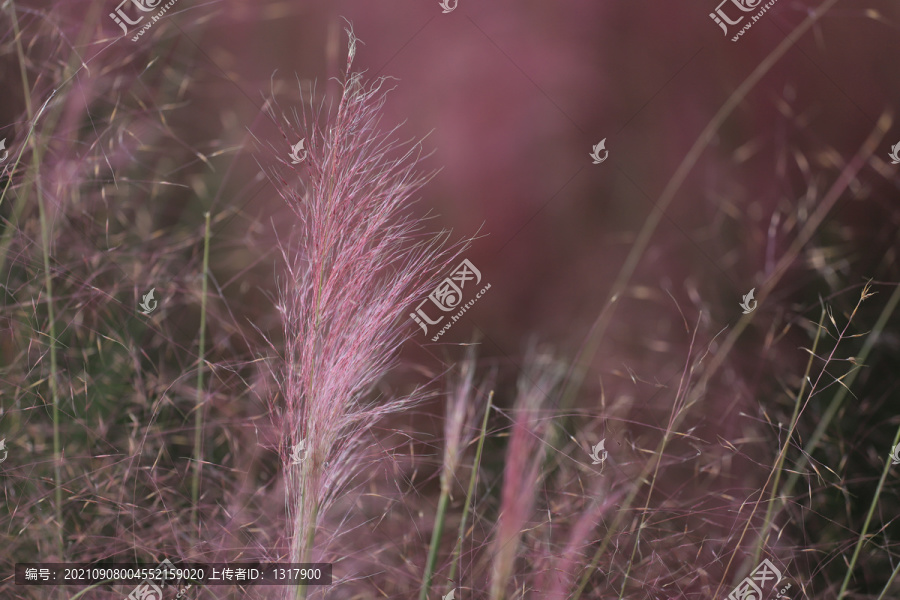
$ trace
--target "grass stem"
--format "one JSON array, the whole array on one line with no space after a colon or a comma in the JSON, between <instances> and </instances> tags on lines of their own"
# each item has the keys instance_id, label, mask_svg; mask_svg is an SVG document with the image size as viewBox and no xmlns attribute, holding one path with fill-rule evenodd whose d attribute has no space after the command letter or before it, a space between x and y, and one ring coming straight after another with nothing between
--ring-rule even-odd
<instances>
[{"instance_id":1,"label":"grass stem","mask_svg":"<svg viewBox=\"0 0 900 600\"><path fill-rule=\"evenodd\" d=\"M850 579L867 535L868 529L876 508L886 479L891 467L892 462L885 460L884 468L873 498L872 499L869 510L855 547L854 552L849 564L839 592L837 596L837 600L842 600L846 594ZM897 428L893 442L894 447L900 442L900 427Z\"/></svg>"},{"instance_id":2,"label":"grass stem","mask_svg":"<svg viewBox=\"0 0 900 600\"><path fill-rule=\"evenodd\" d=\"M876 600L882 600L887 592L900 571L900 561L897 566L892 573L890 577L886 583L882 591Z\"/></svg>"},{"instance_id":3,"label":"grass stem","mask_svg":"<svg viewBox=\"0 0 900 600\"><path fill-rule=\"evenodd\" d=\"M787 496L791 494L796 483L806 465L825 433L860 371L855 369L843 379L844 384L838 387L834 397L819 422L815 430L804 447L797 464L795 465L785 483L782 496ZM866 337L865 341L856 357L856 363L865 364L871 351L879 340L884 329L900 302L900 286L896 286L870 333Z\"/></svg>"},{"instance_id":4,"label":"grass stem","mask_svg":"<svg viewBox=\"0 0 900 600\"><path fill-rule=\"evenodd\" d=\"M65 560L62 510L61 451L60 434L59 395L57 376L58 372L57 341L52 277L50 269L50 230L47 218L44 194L40 179L40 167L42 155L33 135L33 131L35 116L30 96L30 85L27 73L25 57L21 42L21 36L14 3L11 3L11 14L23 88L23 94L29 121L32 125L27 142L31 145L32 154L33 179L38 202L44 277L47 298L48 334L50 365L49 384L52 403L54 478L55 495L54 508L58 531L57 541L59 561ZM30 193L30 187L25 196Z\"/></svg>"},{"instance_id":5,"label":"grass stem","mask_svg":"<svg viewBox=\"0 0 900 600\"><path fill-rule=\"evenodd\" d=\"M316 524L319 508L318 502L314 502L312 506L309 525L307 529L307 534L303 544L301 556L299 561L307 563L311 562L311 552L314 545L316 530ZM299 584L296 589L296 596L297 600L305 600L308 592L308 586L304 584ZM304 506L302 499L301 506Z\"/></svg>"},{"instance_id":6,"label":"grass stem","mask_svg":"<svg viewBox=\"0 0 900 600\"><path fill-rule=\"evenodd\" d=\"M439 548L442 536L444 522L446 515L446 511L449 501L450 485L449 478L442 477L442 482L440 494L430 546L423 583L418 600L427 600L430 589Z\"/></svg>"},{"instance_id":7,"label":"grass stem","mask_svg":"<svg viewBox=\"0 0 900 600\"><path fill-rule=\"evenodd\" d=\"M202 465L203 398L206 324L210 237L210 212L206 211L204 215L205 219L201 308L199 342L199 349L194 432L194 468L192 486L192 518L193 528L197 533L199 539L200 534L198 518L199 485Z\"/></svg>"},{"instance_id":8,"label":"grass stem","mask_svg":"<svg viewBox=\"0 0 900 600\"><path fill-rule=\"evenodd\" d=\"M465 536L468 516L474 492L477 482L483 448L486 435L486 428L492 405L492 399L495 391L491 391L489 395L484 415L474 463L469 483L458 532L458 537L454 552L448 579L454 581L461 552L462 542Z\"/></svg>"},{"instance_id":9,"label":"grass stem","mask_svg":"<svg viewBox=\"0 0 900 600\"><path fill-rule=\"evenodd\" d=\"M816 334L801 385L795 397L795 404L785 441L774 466L774 474L775 478L772 486L764 522L758 538L757 544L751 564L755 565L758 561L774 516L776 494L778 489L785 458L797 424L802 399L805 393L807 384L816 354L826 313L823 307L817 329Z\"/></svg>"},{"instance_id":10,"label":"grass stem","mask_svg":"<svg viewBox=\"0 0 900 600\"><path fill-rule=\"evenodd\" d=\"M863 301L872 295L868 292L870 284L866 284L861 293L860 298L842 330L837 332L835 343L829 355L825 357L823 366L815 382L811 385L806 402L807 404L815 393L822 378L827 372L827 367L833 360L838 347L847 334L847 331ZM749 515L746 519L744 528L734 547L739 549L748 531L764 494L769 485L770 481L775 473L770 471L769 475L761 490L759 495ZM723 578L720 582L714 594L717 598L724 581L724 574L728 572L737 552L733 552L723 571ZM821 325L824 321L820 319L820 328L817 332L816 343L821 331ZM832 322L837 330L838 328L836 323L832 317ZM760 537L764 537L766 532L761 532ZM803 408L799 408L801 413L806 404L805 403ZM791 436L789 432L788 436L789 440Z\"/></svg>"}]
</instances>

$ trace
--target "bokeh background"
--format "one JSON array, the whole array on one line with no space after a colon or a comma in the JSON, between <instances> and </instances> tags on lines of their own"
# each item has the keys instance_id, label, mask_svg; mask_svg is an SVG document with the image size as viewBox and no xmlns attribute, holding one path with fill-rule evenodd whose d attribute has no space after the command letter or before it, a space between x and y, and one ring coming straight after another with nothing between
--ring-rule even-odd
<instances>
[{"instance_id":1,"label":"bokeh background","mask_svg":"<svg viewBox=\"0 0 900 600\"><path fill-rule=\"evenodd\" d=\"M274 368L283 335L275 300L281 264L276 241L290 238L294 217L262 170L286 158L291 143L264 110L276 98L280 107L337 100L346 57L347 21L360 39L354 65L369 77L393 76L383 121L430 152L421 168L435 172L416 206L432 227L475 238L466 254L492 288L437 344L415 330L382 390L400 392L451 369L476 341L480 369L496 373L497 406L508 409L531 342L551 350L584 378L567 415L591 415L570 433L573 453L604 437L622 481L636 477L667 425L683 377L696 384L702 360L719 361L696 400L660 476L654 503L679 505L688 539L640 552L669 556L642 580L655 597L707 597L729 569L718 557L738 550L745 515L785 439L823 306L833 315L810 372L821 393L805 403L787 461L793 464L823 418L825 429L768 546L809 598L836 597L873 497L880 497L847 597L897 598L897 468L879 485L898 428L897 371L898 173L888 154L899 139L900 8L888 1L779 1L735 43L710 20L715 3L466 1L445 15L437 2L182 0L137 43L123 37L108 16L115 2L16 0L0 8L0 137L6 137L0 273L0 430L5 437L2 576L4 598L45 598L50 592L11 584L12 563L32 561L150 560L158 552L206 561L282 556L285 547ZM413 515L434 510L436 462L408 460L424 484L383 535L397 542L395 561L415 581L430 533ZM383 425L384 435L408 434L412 455L435 453L444 409L439 401ZM65 510L56 515L48 337L52 321L59 344L58 380L64 460L60 466ZM192 452L198 399L203 412L204 484L199 505L191 496ZM202 301L204 213L210 212L209 289ZM501 441L488 445L485 468L499 479L504 463ZM615 597L622 581L603 575L587 597ZM359 587L354 597L408 597L400 578L393 590ZM633 251L661 198L666 208L641 253ZM160 308L148 319L135 311L141 296L154 287ZM638 260L624 290L609 304L628 257ZM755 287L759 307L746 319L738 304ZM610 157L596 166L588 153L603 138ZM661 584L669 575L692 582L678 591ZM206 351L201 362L198 330L204 309ZM854 317L830 363L824 364L852 313ZM853 312L867 280L875 294ZM48 266L54 286L51 315L45 286ZM46 101L31 146L27 141L32 122ZM350 555L352 539L335 545Z\"/></svg>"}]
</instances>

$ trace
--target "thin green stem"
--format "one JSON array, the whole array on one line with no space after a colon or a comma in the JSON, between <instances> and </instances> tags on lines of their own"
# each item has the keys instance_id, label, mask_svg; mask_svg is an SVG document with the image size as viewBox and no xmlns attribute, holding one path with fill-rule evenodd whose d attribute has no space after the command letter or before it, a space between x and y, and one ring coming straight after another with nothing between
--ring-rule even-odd
<instances>
[{"instance_id":1,"label":"thin green stem","mask_svg":"<svg viewBox=\"0 0 900 600\"><path fill-rule=\"evenodd\" d=\"M26 69L15 5L11 3L11 14L23 88L27 115L33 127L27 139L32 148L33 179L38 200L44 276L47 298L50 369L49 382L52 404L55 500L55 513L58 529L58 551L60 560L64 560L64 543L62 509L61 445L60 440L59 392L57 382L58 365L57 360L55 313L51 271L50 270L50 230L48 224L43 191L40 180L40 166L42 155L33 135L34 113L29 91L30 85Z\"/></svg>"},{"instance_id":2,"label":"thin green stem","mask_svg":"<svg viewBox=\"0 0 900 600\"><path fill-rule=\"evenodd\" d=\"M627 568L623 578L623 581L619 596L619 600L623 599L632 564L633 566L634 557L640 542L640 535L645 525L645 519L648 512L651 498L654 490L661 461L670 436L671 428L664 435L660 450L656 454L657 460L644 508L641 512L641 516L638 528L635 535L635 540Z\"/></svg>"},{"instance_id":3,"label":"thin green stem","mask_svg":"<svg viewBox=\"0 0 900 600\"><path fill-rule=\"evenodd\" d=\"M653 494L663 456L669 440L679 421L679 415L684 413L688 409L679 402L687 395L691 370L687 365L682 376L682 381L671 412L668 424L658 450L655 454L656 459L653 474L644 507L641 511L640 521L635 536L635 541L619 594L619 600L623 598L632 566L634 562L634 557L639 546L641 533L646 523L646 517L649 511L650 502ZM692 349L694 344L693 338L689 347Z\"/></svg>"},{"instance_id":4,"label":"thin green stem","mask_svg":"<svg viewBox=\"0 0 900 600\"><path fill-rule=\"evenodd\" d=\"M885 460L884 468L862 529L857 542L837 599L840 600L846 595L847 588L867 534L869 526L875 511L883 486L891 467L892 462ZM898 427L893 442L894 447L900 442L900 427Z\"/></svg>"},{"instance_id":5,"label":"thin green stem","mask_svg":"<svg viewBox=\"0 0 900 600\"><path fill-rule=\"evenodd\" d=\"M876 600L882 600L896 577L900 571L900 561L897 566L892 573L891 576L886 583L880 595Z\"/></svg>"},{"instance_id":6,"label":"thin green stem","mask_svg":"<svg viewBox=\"0 0 900 600\"><path fill-rule=\"evenodd\" d=\"M20 69L20 75L23 86L23 96L29 121L31 125L25 143L31 143L33 149L36 151L36 145L33 140L34 122L34 114L30 94L30 85L25 64L26 64L24 51L21 41L21 35L17 18L15 2L11 0L10 5L10 16L12 20L14 36ZM3 191L4 196L6 191L11 184L12 178L10 177L7 181ZM17 165L21 155L21 151L15 164ZM29 189L26 195L31 192ZM0 196L1 201L3 196Z\"/></svg>"},{"instance_id":7,"label":"thin green stem","mask_svg":"<svg viewBox=\"0 0 900 600\"><path fill-rule=\"evenodd\" d=\"M55 480L55 511L59 530L58 545L60 560L64 559L62 504L61 452L60 435L59 397L57 383L57 365L55 316L52 283L49 261L49 234L43 201L43 195L38 184L38 194L42 240L42 245L49 323L50 365L50 384L53 407L52 415L53 419L54 472Z\"/></svg>"},{"instance_id":8,"label":"thin green stem","mask_svg":"<svg viewBox=\"0 0 900 600\"><path fill-rule=\"evenodd\" d=\"M623 502L600 545L595 552L590 563L585 569L577 588L569 600L578 600L584 591L593 572L597 567L613 536L618 530L626 514L630 510L635 498L647 481L647 477L655 467L653 462L647 461L630 492ZM717 367L714 360L712 370L707 370L701 378L694 391L688 393L688 400L676 413L667 430L671 432L677 430L681 422L686 416L690 407L697 402L712 375ZM659 456L668 440L664 437L660 441L657 447L652 454ZM740 331L749 317L745 316L736 327ZM728 352L727 348L719 352Z\"/></svg>"},{"instance_id":9,"label":"thin green stem","mask_svg":"<svg viewBox=\"0 0 900 600\"><path fill-rule=\"evenodd\" d=\"M436 565L438 552L442 536L446 511L449 501L450 485L449 478L442 477L442 482L440 496L436 514L429 552L426 565L423 584L419 596L419 600L427 600L428 594L430 590L435 565Z\"/></svg>"},{"instance_id":10,"label":"thin green stem","mask_svg":"<svg viewBox=\"0 0 900 600\"><path fill-rule=\"evenodd\" d=\"M453 473L449 472L445 466L441 479L441 489L429 551L419 600L426 600L431 587L439 549L448 505ZM471 475L457 541L454 550L454 557L450 573L449 580L452 581L456 573L456 567L468 515L470 498L474 492L484 441L487 421L489 416L493 391L489 396L484 416L473 468Z\"/></svg>"},{"instance_id":11,"label":"thin green stem","mask_svg":"<svg viewBox=\"0 0 900 600\"><path fill-rule=\"evenodd\" d=\"M637 483L626 498L609 528L606 535L598 548L595 552L590 564L586 567L578 586L570 600L578 600L586 587L593 572L599 563L599 561L617 530L626 513L630 508L635 498L641 489L654 464L648 460L637 479ZM659 455L663 449L666 439L662 438L654 454ZM671 429L673 430L678 426L676 421Z\"/></svg>"},{"instance_id":12,"label":"thin green stem","mask_svg":"<svg viewBox=\"0 0 900 600\"><path fill-rule=\"evenodd\" d=\"M838 387L834 397L819 422L816 428L805 447L797 463L785 483L784 490L781 496L789 496L808 461L818 445L860 371L855 369L844 378L844 385ZM893 292L872 329L866 338L860 351L856 357L856 363L865 364L868 356L875 345L880 339L881 334L900 302L900 286L896 286Z\"/></svg>"},{"instance_id":13,"label":"thin green stem","mask_svg":"<svg viewBox=\"0 0 900 600\"><path fill-rule=\"evenodd\" d=\"M192 486L193 514L192 522L199 538L198 506L200 478L202 466L202 438L203 416L203 398L206 326L208 280L209 262L210 232L210 212L204 212L205 221L202 286L199 343L199 353L196 392L195 420L194 429L194 468Z\"/></svg>"},{"instance_id":14,"label":"thin green stem","mask_svg":"<svg viewBox=\"0 0 900 600\"><path fill-rule=\"evenodd\" d=\"M494 391L490 391L487 404L484 415L473 468L470 478L465 502L458 532L458 537L454 552L453 559L448 579L452 582L456 574L457 567L461 552L462 542L465 536L467 524L467 520L474 492L477 482L483 448L486 435L486 428L491 408Z\"/></svg>"},{"instance_id":15,"label":"thin green stem","mask_svg":"<svg viewBox=\"0 0 900 600\"><path fill-rule=\"evenodd\" d=\"M318 516L319 506L317 502L312 506L309 524L307 530L307 534L302 549L300 557L300 562L310 562L310 554L313 548L316 530L316 521ZM299 584L296 589L296 598L299 600L305 600L308 590L308 586L304 584ZM301 506L303 506L302 499Z\"/></svg>"},{"instance_id":16,"label":"thin green stem","mask_svg":"<svg viewBox=\"0 0 900 600\"><path fill-rule=\"evenodd\" d=\"M859 300L842 331L838 331L836 342L829 355L824 360L824 364L816 382L812 384L806 402L807 404L814 394L818 386L819 382L826 373L827 366L831 363L841 341L845 338L847 331L857 312L862 302L870 296L868 283L863 289ZM745 521L745 525L739 538L735 544L736 549L740 547L747 533L767 487L774 473L770 471L769 475L749 515ZM723 578L720 582L714 594L716 598L724 582L724 573L727 573L737 553L732 553L730 558L723 570ZM821 331L821 327L817 333L817 340Z\"/></svg>"},{"instance_id":17,"label":"thin green stem","mask_svg":"<svg viewBox=\"0 0 900 600\"><path fill-rule=\"evenodd\" d=\"M72 53L62 79L62 84L52 92L36 115L32 118L31 100L27 93L30 88L24 67L25 61L16 14L15 2L10 0L9 4L21 74L24 86L26 107L29 115L30 126L22 145L23 149L28 145L33 135L37 123L53 97L73 77L72 72L84 65L77 53ZM27 203L27 199L30 194L31 180L26 180L22 195L17 193L17 200L9 220L12 225L6 228L0 238L0 272L4 271L9 247L19 219ZM84 25L73 47L83 47L95 30L89 25L95 22L101 9L99 4L92 4L83 21ZM0 194L0 205L1 207L13 181L12 175L18 167L23 151L20 151L9 167L7 181ZM62 113L63 104L59 103L52 108L44 124L45 131L53 131Z\"/></svg>"},{"instance_id":18,"label":"thin green stem","mask_svg":"<svg viewBox=\"0 0 900 600\"><path fill-rule=\"evenodd\" d=\"M799 416L801 401L806 391L806 387L816 354L826 313L823 307L805 373L800 387L795 397L795 405L784 444L774 466L775 477L772 487L765 518L756 546L751 564L757 563L774 517L775 503L775 498L778 488L784 462Z\"/></svg>"},{"instance_id":19,"label":"thin green stem","mask_svg":"<svg viewBox=\"0 0 900 600\"><path fill-rule=\"evenodd\" d=\"M645 524L645 518L647 513L664 452L672 433L677 429L692 403L685 403L681 401L689 394L689 374L693 369L682 374L682 382L664 434L653 454L658 460L651 462L647 461L637 481L610 526L600 546L596 551L589 566L585 570L577 588L571 600L577 600L583 592L602 555L619 526L626 512L630 510L634 499L647 481L646 477L652 468L653 476L650 482L650 488L642 513L628 568L625 575L619 598L622 598L639 541L639 535Z\"/></svg>"},{"instance_id":20,"label":"thin green stem","mask_svg":"<svg viewBox=\"0 0 900 600\"><path fill-rule=\"evenodd\" d=\"M50 234L41 186L38 180L36 187L37 192L42 236L42 248L45 286L47 291L47 302L49 325L50 377L49 381L53 406L53 435L54 457L56 517L59 529L59 544L60 560L64 559L63 552L62 490L61 485L61 458L59 402L59 396L57 382L57 358L55 314L52 281L49 259L50 255ZM39 178L38 167L38 152L36 147L33 151L35 176Z\"/></svg>"}]
</instances>

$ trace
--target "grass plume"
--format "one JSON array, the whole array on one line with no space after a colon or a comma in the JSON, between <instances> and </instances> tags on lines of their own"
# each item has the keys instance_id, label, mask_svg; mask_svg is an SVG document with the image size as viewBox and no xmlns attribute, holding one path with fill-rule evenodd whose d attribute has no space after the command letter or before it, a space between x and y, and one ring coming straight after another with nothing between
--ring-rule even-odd
<instances>
[{"instance_id":1,"label":"grass plume","mask_svg":"<svg viewBox=\"0 0 900 600\"><path fill-rule=\"evenodd\" d=\"M455 254L441 249L446 235L422 236L422 221L409 211L414 195L429 179L415 171L421 158L420 144L405 149L393 139L394 130L379 130L380 112L385 100L385 77L368 84L361 73L351 72L357 40L349 27L349 50L340 100L335 111L310 115L305 111L293 124L285 115L272 115L291 129L284 138L308 140L307 159L293 170L293 177L301 181L302 191L295 191L278 175L282 195L298 219L295 243L281 245L287 273L281 287L280 310L284 324L285 342L283 382L284 412L284 463L289 482L288 512L291 516L291 557L296 563L313 561L317 522L359 468L363 440L372 425L389 414L407 408L423 397L418 391L404 397L375 400L372 390L388 371L401 344L414 332L403 318L413 301L425 294L434 277L449 266ZM303 446L303 461L292 465L288 449ZM307 591L301 587L297 596L303 598Z\"/></svg>"}]
</instances>

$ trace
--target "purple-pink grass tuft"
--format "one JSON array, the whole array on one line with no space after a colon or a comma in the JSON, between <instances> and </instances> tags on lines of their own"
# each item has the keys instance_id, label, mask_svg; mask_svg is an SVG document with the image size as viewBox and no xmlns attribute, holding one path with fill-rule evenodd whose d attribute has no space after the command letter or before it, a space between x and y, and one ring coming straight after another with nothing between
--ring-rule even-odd
<instances>
[{"instance_id":1,"label":"purple-pink grass tuft","mask_svg":"<svg viewBox=\"0 0 900 600\"><path fill-rule=\"evenodd\" d=\"M536 354L532 350L527 359L527 363L519 379L514 419L504 472L504 478L501 496L501 509L494 541L490 594L490 600L503 600L513 576L521 538L530 520L538 490L538 482L546 451L545 437L549 430L546 420L540 418L540 412L550 394L554 393L564 374L560 364L552 360L549 356Z\"/></svg>"},{"instance_id":2,"label":"purple-pink grass tuft","mask_svg":"<svg viewBox=\"0 0 900 600\"><path fill-rule=\"evenodd\" d=\"M287 509L290 516L291 558L296 561L313 561L317 523L354 476L361 472L364 439L372 425L387 414L405 409L426 396L418 390L402 398L374 400L373 387L388 372L401 345L417 331L405 317L410 306L456 258L462 245L445 245L447 234L423 235L423 219L410 213L412 197L429 179L414 170L422 157L420 143L406 148L392 138L395 130L379 131L379 112L385 102L384 77L367 84L360 73L350 72L357 39L350 28L346 77L337 110L303 117L284 137L308 140L306 161L292 168L303 189L296 192L284 178L276 176L281 194L298 218L296 243L280 244L288 275L281 285L280 307L285 333L283 382L285 443L283 455L288 481ZM305 448L300 464L292 464L289 449L302 442Z\"/></svg>"}]
</instances>

